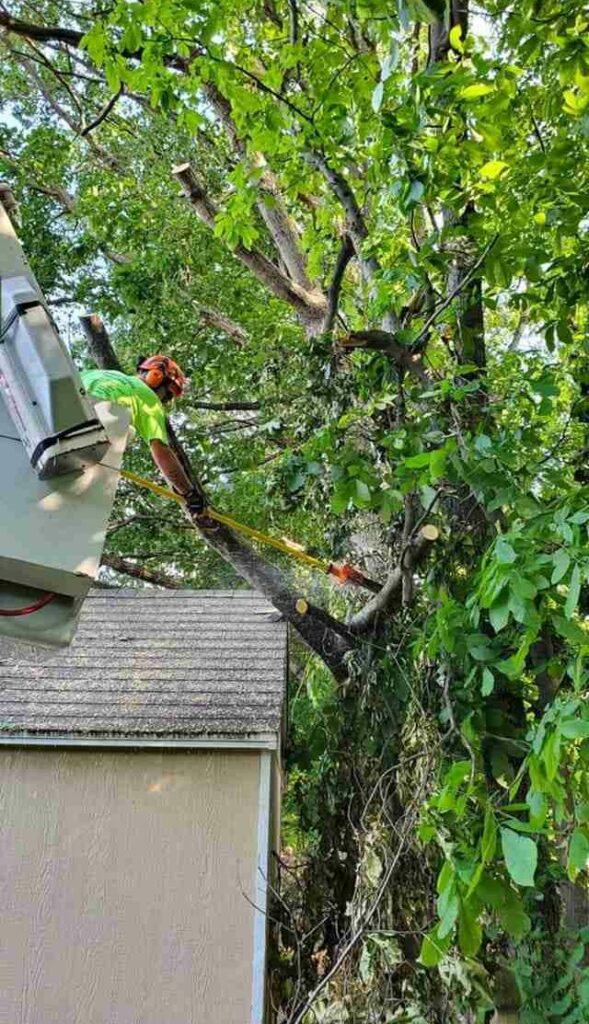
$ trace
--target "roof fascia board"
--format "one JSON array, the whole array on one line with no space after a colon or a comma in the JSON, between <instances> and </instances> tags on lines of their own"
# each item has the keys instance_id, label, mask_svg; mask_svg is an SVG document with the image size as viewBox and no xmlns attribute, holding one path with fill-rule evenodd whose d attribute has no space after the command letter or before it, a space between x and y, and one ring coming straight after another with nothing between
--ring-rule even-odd
<instances>
[{"instance_id":1,"label":"roof fascia board","mask_svg":"<svg viewBox=\"0 0 589 1024\"><path fill-rule=\"evenodd\" d=\"M244 737L215 737L211 736L187 738L165 737L114 737L57 735L4 734L0 733L0 746L37 747L75 747L141 749L213 749L266 750L275 751L278 747L278 737L271 733L258 735L254 738Z\"/></svg>"}]
</instances>

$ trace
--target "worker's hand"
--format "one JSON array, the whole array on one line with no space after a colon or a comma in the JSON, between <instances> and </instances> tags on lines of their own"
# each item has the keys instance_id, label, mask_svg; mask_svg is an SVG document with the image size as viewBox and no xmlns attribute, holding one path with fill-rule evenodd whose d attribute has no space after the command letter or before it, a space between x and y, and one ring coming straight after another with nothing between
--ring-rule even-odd
<instances>
[{"instance_id":1,"label":"worker's hand","mask_svg":"<svg viewBox=\"0 0 589 1024\"><path fill-rule=\"evenodd\" d=\"M198 488L192 488L188 493L184 495L187 507L190 513L196 515L201 515L204 511L206 507L206 503L204 497Z\"/></svg>"}]
</instances>

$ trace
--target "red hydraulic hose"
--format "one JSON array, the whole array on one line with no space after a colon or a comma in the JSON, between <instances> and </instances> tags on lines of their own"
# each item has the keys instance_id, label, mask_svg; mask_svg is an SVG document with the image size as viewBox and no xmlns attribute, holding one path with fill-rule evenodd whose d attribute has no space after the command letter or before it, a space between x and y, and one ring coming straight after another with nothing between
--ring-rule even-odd
<instances>
[{"instance_id":1,"label":"red hydraulic hose","mask_svg":"<svg viewBox=\"0 0 589 1024\"><path fill-rule=\"evenodd\" d=\"M34 613L47 605L55 599L57 595L54 593L47 593L34 604L18 609L0 609L0 617L10 617L25 616Z\"/></svg>"}]
</instances>

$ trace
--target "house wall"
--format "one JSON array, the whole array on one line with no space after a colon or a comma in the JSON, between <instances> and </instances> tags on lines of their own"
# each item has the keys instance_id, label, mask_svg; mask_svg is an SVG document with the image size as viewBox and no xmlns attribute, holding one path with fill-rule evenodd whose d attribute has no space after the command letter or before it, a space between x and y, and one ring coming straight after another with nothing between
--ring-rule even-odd
<instances>
[{"instance_id":1,"label":"house wall","mask_svg":"<svg viewBox=\"0 0 589 1024\"><path fill-rule=\"evenodd\" d=\"M0 748L0 1021L22 1024L250 1024L255 910L249 901L255 896L260 755L256 752L76 750Z\"/></svg>"}]
</instances>

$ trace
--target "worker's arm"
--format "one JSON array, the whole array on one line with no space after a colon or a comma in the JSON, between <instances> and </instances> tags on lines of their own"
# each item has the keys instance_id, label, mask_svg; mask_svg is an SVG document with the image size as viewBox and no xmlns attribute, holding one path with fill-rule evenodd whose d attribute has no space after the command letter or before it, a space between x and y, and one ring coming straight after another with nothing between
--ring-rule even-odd
<instances>
[{"instance_id":1,"label":"worker's arm","mask_svg":"<svg viewBox=\"0 0 589 1024\"><path fill-rule=\"evenodd\" d=\"M170 447L159 440L154 439L150 443L151 452L155 463L166 480L175 491L184 496L189 496L193 489L191 482L178 458Z\"/></svg>"}]
</instances>

